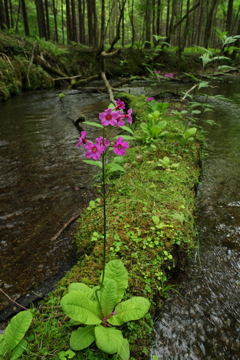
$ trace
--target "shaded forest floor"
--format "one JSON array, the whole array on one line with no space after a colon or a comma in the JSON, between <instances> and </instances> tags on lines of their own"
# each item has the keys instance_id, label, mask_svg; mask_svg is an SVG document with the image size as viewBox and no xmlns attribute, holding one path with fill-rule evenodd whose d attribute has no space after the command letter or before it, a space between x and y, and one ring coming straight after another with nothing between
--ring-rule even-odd
<instances>
[{"instance_id":1,"label":"shaded forest floor","mask_svg":"<svg viewBox=\"0 0 240 360\"><path fill-rule=\"evenodd\" d=\"M0 31L0 100L6 100L12 95L16 95L23 91L27 90L48 89L56 87L73 87L82 86L86 84L83 80L88 78L88 83L93 79L100 78L101 64L100 57L95 50L79 44L63 46L59 46L41 39L32 42L24 38L8 35ZM202 52L187 52L180 56L174 51L170 49L163 50L154 48L149 50L145 50L129 48L120 48L114 57L105 60L105 71L108 78L123 78L137 76L146 77L153 76L155 71L159 71L163 74L171 72L178 81L188 81L194 79L185 74L203 75L203 71L200 56ZM217 75L215 63L210 63L204 73L205 75L211 73ZM228 65L238 66L238 64L230 64L228 61Z\"/></svg>"}]
</instances>

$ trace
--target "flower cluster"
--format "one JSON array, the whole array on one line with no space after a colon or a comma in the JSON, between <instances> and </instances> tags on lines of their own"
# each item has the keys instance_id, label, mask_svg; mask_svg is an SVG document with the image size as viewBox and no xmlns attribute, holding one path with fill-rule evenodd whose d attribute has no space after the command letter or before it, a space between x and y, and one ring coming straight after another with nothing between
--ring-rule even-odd
<instances>
[{"instance_id":1,"label":"flower cluster","mask_svg":"<svg viewBox=\"0 0 240 360\"><path fill-rule=\"evenodd\" d=\"M167 74L162 75L163 77L168 78L173 78L174 76L174 74L172 73L167 73L169 74L165 73ZM157 79L159 79L161 77L160 73L162 72L160 70L156 70L155 73L157 75Z\"/></svg>"},{"instance_id":2,"label":"flower cluster","mask_svg":"<svg viewBox=\"0 0 240 360\"><path fill-rule=\"evenodd\" d=\"M114 109L108 108L103 112L99 114L99 118L101 122L101 125L106 126L110 125L120 127L125 125L125 118L129 124L132 124L132 109L129 109L125 115L121 110L125 110L125 103L119 99L116 101L116 105ZM95 143L93 143L86 139L87 133L86 131L82 131L76 147L80 147L83 144L86 150L86 157L91 158L94 160L98 160L103 152L107 151L107 150L111 145L110 141L103 137L96 138ZM113 152L118 155L122 156L126 154L126 149L129 148L129 144L121 137L118 137L118 139L114 141L112 146L113 148Z\"/></svg>"}]
</instances>

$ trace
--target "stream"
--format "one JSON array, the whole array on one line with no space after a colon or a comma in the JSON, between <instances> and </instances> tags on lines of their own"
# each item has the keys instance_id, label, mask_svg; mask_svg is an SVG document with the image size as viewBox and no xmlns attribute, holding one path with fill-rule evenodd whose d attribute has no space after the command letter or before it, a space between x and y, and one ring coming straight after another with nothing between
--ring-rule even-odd
<instances>
[{"instance_id":1,"label":"stream","mask_svg":"<svg viewBox=\"0 0 240 360\"><path fill-rule=\"evenodd\" d=\"M75 91L65 92L65 98L60 101L57 91L45 92L25 93L0 104L0 247L0 288L9 296L15 300L37 289L39 285L53 277L53 282L57 281L56 274L60 280L66 271L70 269L76 261L74 246L72 240L76 225L68 228L61 236L55 239L55 235L71 217L80 213L94 195L90 181L96 170L95 167L83 163L84 149L75 148L80 133L69 118L76 119L82 114L89 122L98 119L98 113L108 107L108 99L106 95L88 94ZM0 311L12 303L0 292ZM99 135L99 129L84 125L84 129L91 131L90 137L94 138Z\"/></svg>"},{"instance_id":2,"label":"stream","mask_svg":"<svg viewBox=\"0 0 240 360\"><path fill-rule=\"evenodd\" d=\"M207 119L214 119L221 127L204 126L208 131L204 166L201 183L198 187L196 219L199 235L199 250L192 258L186 271L182 276L176 289L180 292L181 296L175 292L171 292L156 322L155 329L155 339L151 353L162 360L240 360L240 354L240 198L240 84L232 84L223 84L213 91L232 100L231 104L217 99L210 102L216 106L214 113L207 113Z\"/></svg>"}]
</instances>

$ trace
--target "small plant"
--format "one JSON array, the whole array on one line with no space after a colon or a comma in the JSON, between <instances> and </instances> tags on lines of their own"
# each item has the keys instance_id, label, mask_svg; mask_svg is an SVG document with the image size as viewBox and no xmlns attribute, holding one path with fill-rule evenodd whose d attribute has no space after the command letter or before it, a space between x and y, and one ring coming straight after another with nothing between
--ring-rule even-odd
<instances>
[{"instance_id":1,"label":"small plant","mask_svg":"<svg viewBox=\"0 0 240 360\"><path fill-rule=\"evenodd\" d=\"M126 322L142 318L147 312L150 306L149 301L142 297L133 297L121 303L123 296L128 284L128 276L127 271L120 260L112 260L106 265L104 279L100 286L97 286L92 289L83 283L72 283L69 287L69 293L62 298L61 303L64 313L71 319L87 326L78 328L78 330L72 332L70 340L70 345L73 350L81 350L89 346L92 342L96 341L96 344L100 350L109 354L113 354L117 353L122 359L129 359L129 347L128 340L123 338L122 332L114 327L119 326ZM103 280L103 273L100 279Z\"/></svg>"},{"instance_id":2,"label":"small plant","mask_svg":"<svg viewBox=\"0 0 240 360\"><path fill-rule=\"evenodd\" d=\"M164 155L163 159L159 159L156 165L165 170L169 170L168 171L176 169L178 166L179 168L179 163L171 163L171 161L169 157L165 156Z\"/></svg>"},{"instance_id":3,"label":"small plant","mask_svg":"<svg viewBox=\"0 0 240 360\"><path fill-rule=\"evenodd\" d=\"M19 358L27 347L27 341L23 339L23 338L27 331L31 323L33 317L31 311L22 311L13 317L10 322L5 331L4 335L0 334L0 360L14 360Z\"/></svg>"}]
</instances>

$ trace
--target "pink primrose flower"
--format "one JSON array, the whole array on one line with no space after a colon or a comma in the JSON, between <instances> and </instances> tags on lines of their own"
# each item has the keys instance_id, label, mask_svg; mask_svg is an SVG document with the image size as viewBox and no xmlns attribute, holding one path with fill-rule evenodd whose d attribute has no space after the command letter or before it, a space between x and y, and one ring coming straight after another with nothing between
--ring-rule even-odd
<instances>
[{"instance_id":1,"label":"pink primrose flower","mask_svg":"<svg viewBox=\"0 0 240 360\"><path fill-rule=\"evenodd\" d=\"M96 144L104 147L104 150L105 152L110 144L110 141L107 141L107 139L102 137L102 136L98 138L96 138Z\"/></svg>"},{"instance_id":2,"label":"pink primrose flower","mask_svg":"<svg viewBox=\"0 0 240 360\"><path fill-rule=\"evenodd\" d=\"M129 144L126 142L124 142L122 137L120 137L115 141L114 142L114 148L113 150L115 154L123 156L126 154L126 149L129 148Z\"/></svg>"},{"instance_id":3,"label":"pink primrose flower","mask_svg":"<svg viewBox=\"0 0 240 360\"><path fill-rule=\"evenodd\" d=\"M125 114L125 119L126 117L130 125L132 124L132 115L131 117L132 113L132 109L129 109L127 112L126 116Z\"/></svg>"},{"instance_id":4,"label":"pink primrose flower","mask_svg":"<svg viewBox=\"0 0 240 360\"><path fill-rule=\"evenodd\" d=\"M168 78L170 76L167 74L165 74L164 77Z\"/></svg>"},{"instance_id":5,"label":"pink primrose flower","mask_svg":"<svg viewBox=\"0 0 240 360\"><path fill-rule=\"evenodd\" d=\"M158 70L154 72L157 74L160 74L161 72L162 71Z\"/></svg>"},{"instance_id":6,"label":"pink primrose flower","mask_svg":"<svg viewBox=\"0 0 240 360\"><path fill-rule=\"evenodd\" d=\"M75 146L77 147L80 147L81 145L82 144L87 142L86 137L87 131L82 131L81 134L80 138L78 139L79 143Z\"/></svg>"},{"instance_id":7,"label":"pink primrose flower","mask_svg":"<svg viewBox=\"0 0 240 360\"><path fill-rule=\"evenodd\" d=\"M155 99L153 97L150 97L146 98L146 101L153 101Z\"/></svg>"},{"instance_id":8,"label":"pink primrose flower","mask_svg":"<svg viewBox=\"0 0 240 360\"><path fill-rule=\"evenodd\" d=\"M87 156L85 157L91 158L95 160L98 160L100 157L102 153L105 149L104 146L103 146L96 144L90 143L92 142L87 142L84 147L85 147L86 150L88 150L85 155Z\"/></svg>"},{"instance_id":9,"label":"pink primrose flower","mask_svg":"<svg viewBox=\"0 0 240 360\"><path fill-rule=\"evenodd\" d=\"M126 116L124 115L119 115L117 119L117 122L116 126L119 127L120 127L125 125L125 121L124 123L123 118Z\"/></svg>"},{"instance_id":10,"label":"pink primrose flower","mask_svg":"<svg viewBox=\"0 0 240 360\"><path fill-rule=\"evenodd\" d=\"M113 111L113 109L110 109L110 108L99 114L99 119L101 120L101 124L104 126L112 125L113 126L117 125L117 120L116 120L119 115L119 111Z\"/></svg>"},{"instance_id":11,"label":"pink primrose flower","mask_svg":"<svg viewBox=\"0 0 240 360\"><path fill-rule=\"evenodd\" d=\"M169 73L169 77L172 78L174 77L174 74L173 73Z\"/></svg>"},{"instance_id":12,"label":"pink primrose flower","mask_svg":"<svg viewBox=\"0 0 240 360\"><path fill-rule=\"evenodd\" d=\"M117 99L116 102L116 108L115 106L116 110L118 108L123 110L124 108L125 110L125 103L119 99Z\"/></svg>"}]
</instances>

